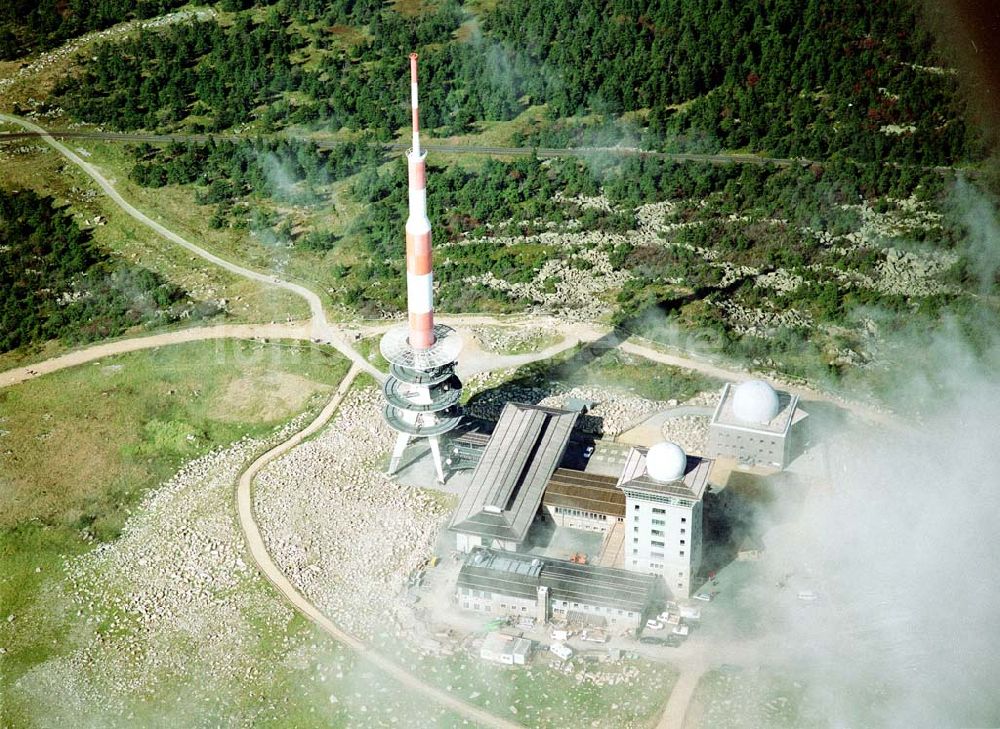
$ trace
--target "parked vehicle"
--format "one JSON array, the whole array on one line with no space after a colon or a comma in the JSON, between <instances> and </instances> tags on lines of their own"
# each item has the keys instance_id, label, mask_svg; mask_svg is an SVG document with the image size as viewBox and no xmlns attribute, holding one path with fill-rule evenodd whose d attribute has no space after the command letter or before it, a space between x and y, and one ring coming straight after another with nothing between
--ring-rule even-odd
<instances>
[{"instance_id":1,"label":"parked vehicle","mask_svg":"<svg viewBox=\"0 0 1000 729\"><path fill-rule=\"evenodd\" d=\"M818 599L818 595L814 592L810 590L804 590L798 592L797 596L799 600L808 601L813 601Z\"/></svg>"},{"instance_id":2,"label":"parked vehicle","mask_svg":"<svg viewBox=\"0 0 1000 729\"><path fill-rule=\"evenodd\" d=\"M664 627L663 623L655 619L649 619L646 623L645 627L650 630L662 630Z\"/></svg>"},{"instance_id":3,"label":"parked vehicle","mask_svg":"<svg viewBox=\"0 0 1000 729\"><path fill-rule=\"evenodd\" d=\"M592 455L594 451L594 446L587 446L583 453L583 459L589 459Z\"/></svg>"},{"instance_id":4,"label":"parked vehicle","mask_svg":"<svg viewBox=\"0 0 1000 729\"><path fill-rule=\"evenodd\" d=\"M573 650L561 642L555 642L550 647L550 651L561 659L564 660L568 660L573 654Z\"/></svg>"},{"instance_id":5,"label":"parked vehicle","mask_svg":"<svg viewBox=\"0 0 1000 729\"><path fill-rule=\"evenodd\" d=\"M568 640L570 634L568 630L564 629L552 629L552 636L553 640L558 641L563 641Z\"/></svg>"},{"instance_id":6,"label":"parked vehicle","mask_svg":"<svg viewBox=\"0 0 1000 729\"><path fill-rule=\"evenodd\" d=\"M671 633L678 636L685 636L689 635L690 629L687 625L682 624L674 627Z\"/></svg>"},{"instance_id":7,"label":"parked vehicle","mask_svg":"<svg viewBox=\"0 0 1000 729\"><path fill-rule=\"evenodd\" d=\"M608 641L608 636L603 630L593 629L584 629L581 634L580 639L584 641L600 643L604 643Z\"/></svg>"},{"instance_id":8,"label":"parked vehicle","mask_svg":"<svg viewBox=\"0 0 1000 729\"><path fill-rule=\"evenodd\" d=\"M714 599L714 594L707 592L700 592L695 595L694 599L706 602L709 602Z\"/></svg>"}]
</instances>

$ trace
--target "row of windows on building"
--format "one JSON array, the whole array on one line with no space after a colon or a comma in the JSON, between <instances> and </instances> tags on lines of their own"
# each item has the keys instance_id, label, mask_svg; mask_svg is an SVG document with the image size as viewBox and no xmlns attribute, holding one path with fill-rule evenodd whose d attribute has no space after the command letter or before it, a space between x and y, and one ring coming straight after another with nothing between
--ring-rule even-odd
<instances>
[{"instance_id":1,"label":"row of windows on building","mask_svg":"<svg viewBox=\"0 0 1000 729\"><path fill-rule=\"evenodd\" d=\"M770 439L764 439L744 438L740 435L735 435L728 445L733 445L740 449L745 448L752 448L754 453L760 453L765 452L773 456L777 454L781 449L781 445ZM759 445L766 445L766 448L760 448Z\"/></svg>"},{"instance_id":2,"label":"row of windows on building","mask_svg":"<svg viewBox=\"0 0 1000 729\"><path fill-rule=\"evenodd\" d=\"M570 604L567 600L559 601L553 601L553 608L558 610L565 611L570 609L577 610L582 610L591 612L630 617L635 617L635 612L626 610L613 608L605 606L599 606L574 602Z\"/></svg>"},{"instance_id":3,"label":"row of windows on building","mask_svg":"<svg viewBox=\"0 0 1000 729\"><path fill-rule=\"evenodd\" d=\"M571 609L604 614L622 616L632 618L637 614L633 611L573 602ZM474 597L489 597L495 599L499 596L494 593L489 593L482 591L459 588L459 592ZM482 604L476 600L463 600L462 604L464 609L484 610L489 608L489 604ZM513 603L499 602L499 608L505 610L519 610L523 612L528 612L528 605L518 605ZM553 609L565 612L570 608L570 603L566 601L553 601Z\"/></svg>"},{"instance_id":4,"label":"row of windows on building","mask_svg":"<svg viewBox=\"0 0 1000 729\"><path fill-rule=\"evenodd\" d=\"M665 536L665 529L651 529L651 534L655 536ZM638 524L639 520L639 515L635 515L634 518L635 524L633 528L633 532L638 532L639 528ZM662 520L653 520L654 526L665 526L665 522ZM680 528L680 534L686 534L686 528ZM682 523L686 523L686 518L682 519Z\"/></svg>"},{"instance_id":5,"label":"row of windows on building","mask_svg":"<svg viewBox=\"0 0 1000 729\"><path fill-rule=\"evenodd\" d=\"M631 498L645 502L653 501L670 505L690 507L695 503L691 500L672 497L661 494L657 494L646 492L634 492L626 491L626 495ZM635 508L639 509L639 504L635 504Z\"/></svg>"},{"instance_id":6,"label":"row of windows on building","mask_svg":"<svg viewBox=\"0 0 1000 729\"><path fill-rule=\"evenodd\" d=\"M656 551L650 552L651 558L665 559L665 553ZM637 556L639 553L639 549L633 547L632 554ZM679 550L679 556L684 558L685 554L685 550ZM654 547L656 544L654 542ZM662 546L662 544L658 546Z\"/></svg>"},{"instance_id":7,"label":"row of windows on building","mask_svg":"<svg viewBox=\"0 0 1000 729\"><path fill-rule=\"evenodd\" d=\"M648 566L651 574L661 574L664 567L664 564L651 562ZM684 586L683 580L685 576L684 572L678 572L678 581L675 585L679 588L683 588ZM633 559L631 564L635 567L639 565L639 561L637 559Z\"/></svg>"},{"instance_id":8,"label":"row of windows on building","mask_svg":"<svg viewBox=\"0 0 1000 729\"><path fill-rule=\"evenodd\" d=\"M653 507L652 512L654 516L652 523L659 526L665 526L666 524L665 520L655 518L655 516L661 516L666 515L666 510L662 508ZM638 504L634 504L634 511L640 511L642 505ZM687 517L681 517L680 519L681 523L687 523ZM634 516L638 521L638 513ZM691 505L690 501L685 505Z\"/></svg>"},{"instance_id":9,"label":"row of windows on building","mask_svg":"<svg viewBox=\"0 0 1000 729\"><path fill-rule=\"evenodd\" d=\"M583 517L596 520L607 521L607 514L604 514L565 507L556 506L555 509L555 513L570 516L574 516Z\"/></svg>"},{"instance_id":10,"label":"row of windows on building","mask_svg":"<svg viewBox=\"0 0 1000 729\"><path fill-rule=\"evenodd\" d=\"M653 540L651 538L650 543L652 547L665 548L665 541ZM638 545L639 541L639 537L633 537L633 543ZM679 542L680 545L686 545L686 539L680 539ZM661 534L657 534L654 532L653 536L659 536L662 540L663 536L661 532Z\"/></svg>"}]
</instances>

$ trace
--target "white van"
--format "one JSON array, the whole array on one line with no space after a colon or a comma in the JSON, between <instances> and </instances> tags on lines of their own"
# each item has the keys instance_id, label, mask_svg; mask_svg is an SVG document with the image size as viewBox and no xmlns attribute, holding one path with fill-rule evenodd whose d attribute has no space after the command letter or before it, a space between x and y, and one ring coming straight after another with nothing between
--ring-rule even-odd
<instances>
[{"instance_id":1,"label":"white van","mask_svg":"<svg viewBox=\"0 0 1000 729\"><path fill-rule=\"evenodd\" d=\"M573 650L563 643L559 642L556 642L550 645L550 651L561 659L563 660L567 660L573 655Z\"/></svg>"}]
</instances>

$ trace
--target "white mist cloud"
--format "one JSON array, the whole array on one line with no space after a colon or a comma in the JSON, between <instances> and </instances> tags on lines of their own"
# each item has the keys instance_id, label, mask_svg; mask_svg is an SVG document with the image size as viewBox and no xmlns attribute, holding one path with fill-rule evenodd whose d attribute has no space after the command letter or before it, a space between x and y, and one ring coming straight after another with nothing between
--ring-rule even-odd
<instances>
[{"instance_id":1,"label":"white mist cloud","mask_svg":"<svg viewBox=\"0 0 1000 729\"><path fill-rule=\"evenodd\" d=\"M980 293L986 294L994 288L1000 268L1000 221L997 214L997 201L959 175L950 198L959 219L968 231L963 241L962 252L970 262L970 269L978 279Z\"/></svg>"}]
</instances>

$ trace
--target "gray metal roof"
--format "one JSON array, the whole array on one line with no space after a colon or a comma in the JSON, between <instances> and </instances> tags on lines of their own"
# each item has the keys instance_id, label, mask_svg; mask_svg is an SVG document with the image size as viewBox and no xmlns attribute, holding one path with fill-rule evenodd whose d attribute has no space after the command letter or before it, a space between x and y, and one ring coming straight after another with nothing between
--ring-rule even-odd
<instances>
[{"instance_id":1,"label":"gray metal roof","mask_svg":"<svg viewBox=\"0 0 1000 729\"><path fill-rule=\"evenodd\" d=\"M610 608L642 613L654 598L658 579L655 575L651 575L619 569L577 564L562 560L537 558L533 555L477 548L468 556L459 573L456 586L534 600L539 586L548 587L550 599ZM525 564L525 568L511 568L512 564Z\"/></svg>"},{"instance_id":2,"label":"gray metal roof","mask_svg":"<svg viewBox=\"0 0 1000 729\"><path fill-rule=\"evenodd\" d=\"M507 403L492 435L472 475L470 485L464 494L452 519L451 530L478 535L490 540L497 539L519 543L523 541L540 504L545 487L562 457L578 413L532 405Z\"/></svg>"}]
</instances>

